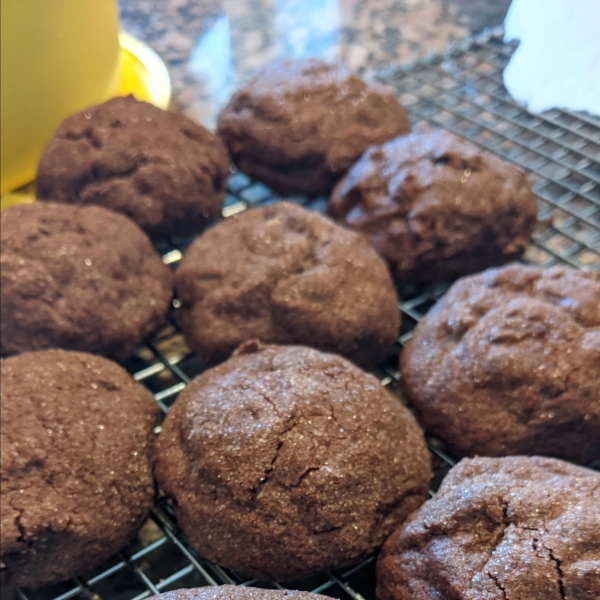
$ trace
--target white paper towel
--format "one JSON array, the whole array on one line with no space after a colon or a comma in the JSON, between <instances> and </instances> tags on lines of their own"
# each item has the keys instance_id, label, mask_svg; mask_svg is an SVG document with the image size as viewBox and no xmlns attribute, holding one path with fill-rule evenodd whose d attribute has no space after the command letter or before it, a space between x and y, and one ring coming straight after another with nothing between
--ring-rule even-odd
<instances>
[{"instance_id":1,"label":"white paper towel","mask_svg":"<svg viewBox=\"0 0 600 600\"><path fill-rule=\"evenodd\" d=\"M600 0L513 0L505 21L505 40L519 39L520 43L504 73L505 86L517 101L527 104L530 111L539 112L552 108L587 111L600 116Z\"/></svg>"}]
</instances>

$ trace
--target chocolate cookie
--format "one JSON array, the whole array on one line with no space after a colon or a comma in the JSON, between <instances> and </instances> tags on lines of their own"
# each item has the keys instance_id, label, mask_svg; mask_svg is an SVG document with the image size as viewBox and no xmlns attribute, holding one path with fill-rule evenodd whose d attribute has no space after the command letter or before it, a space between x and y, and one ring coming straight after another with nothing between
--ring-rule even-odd
<instances>
[{"instance_id":1,"label":"chocolate cookie","mask_svg":"<svg viewBox=\"0 0 600 600\"><path fill-rule=\"evenodd\" d=\"M251 210L217 225L193 242L176 272L176 291L183 304L183 330L188 344L210 365L227 358L239 344L251 339L283 344L299 343L344 355L361 364L372 366L385 357L398 333L400 316L396 292L385 264L361 237L345 230L318 214L285 201L269 206Z\"/></svg>"},{"instance_id":2,"label":"chocolate cookie","mask_svg":"<svg viewBox=\"0 0 600 600\"><path fill-rule=\"evenodd\" d=\"M221 216L229 168L229 160L225 146L216 136L183 115L162 110L130 97L116 98L78 113L62 122L47 144L39 163L37 175L37 196L41 199L77 204L96 204L127 215L154 238L195 233Z\"/></svg>"},{"instance_id":3,"label":"chocolate cookie","mask_svg":"<svg viewBox=\"0 0 600 600\"><path fill-rule=\"evenodd\" d=\"M123 216L99 207L78 207L61 204L37 202L33 204L13 206L1 212L1 352L3 356L25 351L56 347L93 352L119 358L126 358L143 339L164 322L172 294L172 275L155 251L146 235L131 221Z\"/></svg>"},{"instance_id":4,"label":"chocolate cookie","mask_svg":"<svg viewBox=\"0 0 600 600\"><path fill-rule=\"evenodd\" d=\"M600 596L600 474L562 461L537 457L511 457L499 459L487 458L465 459L450 471L437 494L412 515L408 522L386 541L377 563L377 597L382 600L595 600Z\"/></svg>"},{"instance_id":5,"label":"chocolate cookie","mask_svg":"<svg viewBox=\"0 0 600 600\"><path fill-rule=\"evenodd\" d=\"M182 589L171 592L160 594L154 597L157 600L330 600L329 598L319 594L315 594L307 592L286 590L277 590L238 586L234 585L224 585L222 586L209 586L193 589Z\"/></svg>"},{"instance_id":6,"label":"chocolate cookie","mask_svg":"<svg viewBox=\"0 0 600 600\"><path fill-rule=\"evenodd\" d=\"M374 552L386 538L426 498L430 476L430 461L423 435L410 412L392 397L372 375L368 375L341 357L298 346L287 347L265 346L250 341L225 363L202 374L184 390L164 422L157 446L156 477L160 488L173 499L175 516L190 541L205 558L264 580L293 580L317 572L354 565Z\"/></svg>"},{"instance_id":7,"label":"chocolate cookie","mask_svg":"<svg viewBox=\"0 0 600 600\"><path fill-rule=\"evenodd\" d=\"M600 457L600 274L556 267L547 270L514 264L457 281L417 326L401 357L401 380L403 389L418 411L420 421L426 430L446 440L461 455L545 454L584 463Z\"/></svg>"},{"instance_id":8,"label":"chocolate cookie","mask_svg":"<svg viewBox=\"0 0 600 600\"><path fill-rule=\"evenodd\" d=\"M249 82L234 94L218 118L218 132L228 145L234 162L241 170L283 194L327 195L335 183L371 144L382 142L409 131L410 127L406 112L390 91L378 86L368 84L342 66L312 58L300 60L277 60L259 70Z\"/></svg>"},{"instance_id":9,"label":"chocolate cookie","mask_svg":"<svg viewBox=\"0 0 600 600\"><path fill-rule=\"evenodd\" d=\"M400 281L420 284L448 280L510 261L521 255L527 246L536 220L536 201L523 171L466 141L444 130L427 130L417 132L369 149L333 191L328 204L328 214L344 225L365 235L380 255L386 259L395 278Z\"/></svg>"},{"instance_id":10,"label":"chocolate cookie","mask_svg":"<svg viewBox=\"0 0 600 600\"><path fill-rule=\"evenodd\" d=\"M149 392L136 382L117 364L97 356L60 350L48 350L23 354L1 361L1 528L1 558L3 578L16 585L37 586L56 582L80 575L100 564L130 541L151 510L154 492L150 454L152 430L157 414L157 406Z\"/></svg>"}]
</instances>

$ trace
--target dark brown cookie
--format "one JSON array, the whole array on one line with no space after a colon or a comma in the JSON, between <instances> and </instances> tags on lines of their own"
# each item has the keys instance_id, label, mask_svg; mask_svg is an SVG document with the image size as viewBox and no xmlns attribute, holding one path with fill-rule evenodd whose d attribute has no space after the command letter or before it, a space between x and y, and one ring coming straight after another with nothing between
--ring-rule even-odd
<instances>
[{"instance_id":1,"label":"dark brown cookie","mask_svg":"<svg viewBox=\"0 0 600 600\"><path fill-rule=\"evenodd\" d=\"M404 391L418 410L420 421L426 430L446 440L459 454L497 456L512 454L543 454L585 463L600 456L600 274L557 267L548 270L517 264L484 272L458 281L417 326L401 357L401 380Z\"/></svg>"},{"instance_id":2,"label":"dark brown cookie","mask_svg":"<svg viewBox=\"0 0 600 600\"><path fill-rule=\"evenodd\" d=\"M379 86L368 84L342 66L311 58L300 60L277 60L259 70L249 82L234 94L219 117L218 132L228 145L234 162L241 170L283 194L327 195L335 183L371 144L382 142L409 131L410 127L406 112L391 92Z\"/></svg>"},{"instance_id":3,"label":"dark brown cookie","mask_svg":"<svg viewBox=\"0 0 600 600\"><path fill-rule=\"evenodd\" d=\"M450 471L437 494L412 515L409 521L386 541L377 563L377 597L381 600L595 600L600 596L600 474L559 460L536 457L510 457L498 459L488 458L465 459Z\"/></svg>"},{"instance_id":4,"label":"dark brown cookie","mask_svg":"<svg viewBox=\"0 0 600 600\"><path fill-rule=\"evenodd\" d=\"M229 160L225 146L216 136L183 115L162 110L130 97L116 98L73 115L61 123L47 144L39 163L37 175L37 196L41 199L77 204L96 204L127 215L153 238L191 234L220 217L229 173Z\"/></svg>"},{"instance_id":5,"label":"dark brown cookie","mask_svg":"<svg viewBox=\"0 0 600 600\"><path fill-rule=\"evenodd\" d=\"M328 204L328 214L349 228L363 233L381 256L386 259L395 278L400 281L420 284L448 280L513 260L522 254L527 246L536 220L536 201L523 171L468 142L444 130L427 130L417 132L369 149L334 190Z\"/></svg>"},{"instance_id":6,"label":"dark brown cookie","mask_svg":"<svg viewBox=\"0 0 600 600\"><path fill-rule=\"evenodd\" d=\"M385 264L361 237L340 227L318 214L286 201L269 206L251 210L219 224L199 237L189 248L176 272L176 291L183 304L183 330L188 344L210 365L227 358L237 346L250 339L282 344L303 344L344 355L361 365L373 366L387 355L398 332L400 315L395 288Z\"/></svg>"},{"instance_id":7,"label":"dark brown cookie","mask_svg":"<svg viewBox=\"0 0 600 600\"><path fill-rule=\"evenodd\" d=\"M285 590L277 590L238 586L234 585L224 585L222 586L209 586L193 589L182 589L171 592L165 593L155 596L155 600L330 600L329 598L319 594L315 594L308 592Z\"/></svg>"},{"instance_id":8,"label":"dark brown cookie","mask_svg":"<svg viewBox=\"0 0 600 600\"><path fill-rule=\"evenodd\" d=\"M248 342L229 361L202 374L184 390L164 422L157 446L156 476L160 488L173 499L176 518L190 541L205 558L264 580L292 580L317 572L353 565L373 553L385 539L426 498L430 475L430 461L422 433L410 412L391 396L372 375L368 375L341 357L298 346L280 347Z\"/></svg>"},{"instance_id":9,"label":"dark brown cookie","mask_svg":"<svg viewBox=\"0 0 600 600\"><path fill-rule=\"evenodd\" d=\"M123 216L99 207L78 207L61 204L37 203L11 207L1 212L1 352L3 356L31 350L58 347L92 352L118 358L126 358L143 339L164 322L172 295L172 274L154 250L147 236L131 221Z\"/></svg>"},{"instance_id":10,"label":"dark brown cookie","mask_svg":"<svg viewBox=\"0 0 600 600\"><path fill-rule=\"evenodd\" d=\"M150 452L152 429L157 416L157 407L151 395L117 364L97 356L60 350L47 350L23 354L3 360L1 364L1 528L1 558L3 578L16 585L35 586L61 581L84 573L97 566L124 546L135 534L151 510L154 493Z\"/></svg>"}]
</instances>

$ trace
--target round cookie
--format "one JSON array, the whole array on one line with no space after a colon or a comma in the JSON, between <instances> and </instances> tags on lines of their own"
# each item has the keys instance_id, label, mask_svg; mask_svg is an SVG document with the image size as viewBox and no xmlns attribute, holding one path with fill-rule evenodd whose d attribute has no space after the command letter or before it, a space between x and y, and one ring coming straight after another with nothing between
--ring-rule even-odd
<instances>
[{"instance_id":1,"label":"round cookie","mask_svg":"<svg viewBox=\"0 0 600 600\"><path fill-rule=\"evenodd\" d=\"M401 383L406 394L418 411L419 420L426 430L447 441L458 454L497 456L512 454L542 454L584 463L600 457L600 273L557 267L549 269L513 264L459 280L419 323L401 356Z\"/></svg>"},{"instance_id":2,"label":"round cookie","mask_svg":"<svg viewBox=\"0 0 600 600\"><path fill-rule=\"evenodd\" d=\"M229 159L225 146L215 135L181 114L165 111L129 96L113 99L80 112L63 121L47 144L39 163L36 182L38 198L81 205L95 204L127 215L153 238L188 235L196 232L220 217L229 173Z\"/></svg>"},{"instance_id":3,"label":"round cookie","mask_svg":"<svg viewBox=\"0 0 600 600\"><path fill-rule=\"evenodd\" d=\"M192 589L182 589L157 595L154 600L330 600L328 597L318 594L307 592L288 590L279 590L245 587L234 585L225 585L221 586L209 586Z\"/></svg>"},{"instance_id":4,"label":"round cookie","mask_svg":"<svg viewBox=\"0 0 600 600\"><path fill-rule=\"evenodd\" d=\"M146 235L128 218L99 207L78 207L62 204L38 203L14 206L2 211L1 216L1 352L2 356L33 350L56 347L93 352L121 359L126 357L165 321L172 295L172 274L156 253Z\"/></svg>"},{"instance_id":5,"label":"round cookie","mask_svg":"<svg viewBox=\"0 0 600 600\"><path fill-rule=\"evenodd\" d=\"M394 277L399 281L421 284L448 280L510 261L520 256L528 246L536 218L536 200L524 172L469 142L443 130L422 130L369 149L335 188L328 202L328 214L345 226L364 234L378 253L387 261Z\"/></svg>"},{"instance_id":6,"label":"round cookie","mask_svg":"<svg viewBox=\"0 0 600 600\"><path fill-rule=\"evenodd\" d=\"M341 357L298 346L278 347L249 342L226 362L202 374L183 391L164 422L158 442L155 474L160 488L174 501L174 512L184 533L202 556L218 564L264 580L294 580L317 572L350 566L364 559L380 547L386 537L426 499L430 475L430 460L422 433L410 412L391 396L372 375L368 375Z\"/></svg>"},{"instance_id":7,"label":"round cookie","mask_svg":"<svg viewBox=\"0 0 600 600\"><path fill-rule=\"evenodd\" d=\"M239 169L283 194L303 194L313 197L328 194L335 183L369 146L408 132L410 128L406 112L391 92L380 86L368 84L341 65L310 58L299 60L277 60L260 69L245 86L234 93L218 120L218 133L228 145L233 160Z\"/></svg>"},{"instance_id":8,"label":"round cookie","mask_svg":"<svg viewBox=\"0 0 600 600\"><path fill-rule=\"evenodd\" d=\"M301 344L341 354L360 364L371 366L384 359L398 334L400 315L395 288L385 264L361 237L345 230L318 214L287 202L281 202L265 207L254 209L220 223L196 239L185 254L175 276L177 294L183 305L182 327L188 343L209 365L227 359L238 345L250 339L282 344Z\"/></svg>"},{"instance_id":9,"label":"round cookie","mask_svg":"<svg viewBox=\"0 0 600 600\"><path fill-rule=\"evenodd\" d=\"M377 564L377 597L381 600L594 600L600 596L600 474L559 460L538 457L466 458L450 471L437 494L412 515L408 521L385 542Z\"/></svg>"},{"instance_id":10,"label":"round cookie","mask_svg":"<svg viewBox=\"0 0 600 600\"><path fill-rule=\"evenodd\" d=\"M1 361L1 526L2 530L1 549L2 577L12 584L35 587L68 579L82 574L97 566L128 543L140 527L152 508L154 491L150 453L152 431L157 415L157 407L151 395L117 364L98 356L61 350L46 350L18 355Z\"/></svg>"}]
</instances>

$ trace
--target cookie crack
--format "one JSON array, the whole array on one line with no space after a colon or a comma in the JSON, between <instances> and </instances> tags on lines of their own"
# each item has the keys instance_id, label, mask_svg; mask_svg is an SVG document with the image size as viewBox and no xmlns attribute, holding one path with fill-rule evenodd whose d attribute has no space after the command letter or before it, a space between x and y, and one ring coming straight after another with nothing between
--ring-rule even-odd
<instances>
[{"instance_id":1,"label":"cookie crack","mask_svg":"<svg viewBox=\"0 0 600 600\"><path fill-rule=\"evenodd\" d=\"M557 582L559 590L561 600L566 600L566 592L564 584L564 574L562 568L562 564L560 560L555 556L553 549L545 545L542 540L542 545L547 552L550 560L553 564L556 572L557 578Z\"/></svg>"},{"instance_id":2,"label":"cookie crack","mask_svg":"<svg viewBox=\"0 0 600 600\"><path fill-rule=\"evenodd\" d=\"M14 504L14 498L8 498L8 505L17 513L14 519L14 523L19 532L19 536L15 540L24 546L28 550L34 547L35 539L30 539L27 527L22 522L26 509L16 507ZM72 517L68 516L66 524L61 529L61 531L67 531L72 524ZM46 531L56 533L58 530L51 525L45 525Z\"/></svg>"},{"instance_id":3,"label":"cookie crack","mask_svg":"<svg viewBox=\"0 0 600 600\"><path fill-rule=\"evenodd\" d=\"M27 540L27 531L21 520L25 511L22 509L15 507L13 503L12 497L9 501L9 506L17 513L14 520L14 523L17 528L19 532L19 537L15 540L20 543L21 543L29 548L31 547L33 542L31 540Z\"/></svg>"},{"instance_id":4,"label":"cookie crack","mask_svg":"<svg viewBox=\"0 0 600 600\"><path fill-rule=\"evenodd\" d=\"M297 426L299 422L295 415L292 415L288 423L280 433L278 434L280 439L277 443L274 454L269 465L263 473L263 475L256 485L249 490L256 497L262 489L272 478L273 472L275 469L275 464L279 456L281 448L282 448L285 441L281 438ZM274 402L265 395L261 394L264 400L271 405L278 416L281 416L276 407Z\"/></svg>"},{"instance_id":5,"label":"cookie crack","mask_svg":"<svg viewBox=\"0 0 600 600\"><path fill-rule=\"evenodd\" d=\"M434 152L430 152L421 160L428 161L435 166L446 166L459 173L467 171L468 173L467 177L471 175L472 173L480 171L480 165L477 160L470 160L449 153L435 154ZM415 162L421 162L420 160Z\"/></svg>"},{"instance_id":6,"label":"cookie crack","mask_svg":"<svg viewBox=\"0 0 600 600\"><path fill-rule=\"evenodd\" d=\"M501 528L499 532L493 532L493 539L488 550L487 557L484 564L480 567L479 571L474 572L471 581L478 575L484 575L491 579L499 590L503 593L503 598L507 598L506 592L504 588L497 577L492 573L487 568L495 553L498 548L503 542L507 530L510 525L516 525L509 520L508 511L509 506L507 501L500 497L499 500L502 506L502 520L496 525ZM449 532L443 532L444 535L448 535Z\"/></svg>"},{"instance_id":7,"label":"cookie crack","mask_svg":"<svg viewBox=\"0 0 600 600\"><path fill-rule=\"evenodd\" d=\"M251 488L250 491L254 496L258 495L262 489L271 478L272 473L275 467L275 463L279 455L280 450L283 445L283 441L281 439L277 444L275 452L270 464L264 472L262 477L259 481L257 485Z\"/></svg>"},{"instance_id":8,"label":"cookie crack","mask_svg":"<svg viewBox=\"0 0 600 600\"><path fill-rule=\"evenodd\" d=\"M104 390L109 392L120 391L120 386L110 381L102 379L96 379L95 383L99 386Z\"/></svg>"},{"instance_id":9,"label":"cookie crack","mask_svg":"<svg viewBox=\"0 0 600 600\"><path fill-rule=\"evenodd\" d=\"M339 426L337 427L341 427L341 425L336 416L334 410L333 405L329 405L330 416L333 421ZM346 439L347 437L348 436L344 436L339 438L340 439Z\"/></svg>"},{"instance_id":10,"label":"cookie crack","mask_svg":"<svg viewBox=\"0 0 600 600\"><path fill-rule=\"evenodd\" d=\"M285 442L281 438L294 429L300 422L296 415L292 415L288 424L279 434L280 439L277 443L274 454L268 466L262 476L257 485L251 488L250 492L256 497L267 483L273 479L273 474L281 449ZM289 490L299 487L310 473L321 469L321 465L317 467L308 467L299 477L295 483L282 486ZM274 406L273 402L265 397L265 400Z\"/></svg>"},{"instance_id":11,"label":"cookie crack","mask_svg":"<svg viewBox=\"0 0 600 600\"><path fill-rule=\"evenodd\" d=\"M497 588L501 593L503 598L506 600L508 597L505 589L502 585L499 580L496 576L489 572L487 572L488 577L492 580Z\"/></svg>"},{"instance_id":12,"label":"cookie crack","mask_svg":"<svg viewBox=\"0 0 600 600\"><path fill-rule=\"evenodd\" d=\"M547 558L553 564L556 574L556 581L561 600L567 600L566 591L564 585L564 575L561 561L555 555L553 549L547 546L544 542L542 538L534 535L532 538L532 547L533 549L540 558ZM513 525L522 531L529 531L539 534L543 533L538 528L524 525L518 525L517 523L513 523ZM540 549L539 546L544 549L547 554L543 556L537 554ZM487 574L491 577L494 578L492 574L488 572Z\"/></svg>"},{"instance_id":13,"label":"cookie crack","mask_svg":"<svg viewBox=\"0 0 600 600\"><path fill-rule=\"evenodd\" d=\"M260 394L264 401L268 403L273 409L273 410L278 417L282 416L277 407L275 403L267 396L263 393L258 390L256 391ZM286 433L287 430L284 430L281 434Z\"/></svg>"},{"instance_id":14,"label":"cookie crack","mask_svg":"<svg viewBox=\"0 0 600 600\"><path fill-rule=\"evenodd\" d=\"M294 262L283 269L272 273L277 276L271 280L271 288L274 289L280 284L288 280L297 275L301 275L310 270L325 263L320 257L330 244L331 240L326 240L322 241L311 227L311 223L302 223L298 226L294 226L294 222L284 221L282 225L283 234L295 233L304 236L309 244L306 252L299 256ZM243 249L251 256L260 260L266 260L271 265L275 264L279 266L281 258L281 254L264 254L255 250L252 246L248 237L243 235L239 237L244 247Z\"/></svg>"},{"instance_id":15,"label":"cookie crack","mask_svg":"<svg viewBox=\"0 0 600 600\"><path fill-rule=\"evenodd\" d=\"M305 470L300 476L298 480L295 484L288 486L291 490L292 489L299 487L302 483L312 472L320 470L321 466L317 467L310 467Z\"/></svg>"},{"instance_id":16,"label":"cookie crack","mask_svg":"<svg viewBox=\"0 0 600 600\"><path fill-rule=\"evenodd\" d=\"M344 528L344 525L340 525L336 526L332 526L324 529L320 529L311 527L308 527L308 530L312 533L316 535L326 534L329 533L340 530Z\"/></svg>"},{"instance_id":17,"label":"cookie crack","mask_svg":"<svg viewBox=\"0 0 600 600\"><path fill-rule=\"evenodd\" d=\"M94 148L99 150L103 148L103 144L101 139L97 136L94 133L89 127L80 133L77 133L69 131L62 138L63 140L74 141L79 141L83 139L87 139Z\"/></svg>"},{"instance_id":18,"label":"cookie crack","mask_svg":"<svg viewBox=\"0 0 600 600\"><path fill-rule=\"evenodd\" d=\"M421 491L417 488L408 486L410 478L405 478L398 486L399 489L405 489L406 491L401 495L390 502L385 503L379 501L375 509L377 515L381 515L380 520L382 520L397 509L400 506L408 499L413 497L422 495Z\"/></svg>"},{"instance_id":19,"label":"cookie crack","mask_svg":"<svg viewBox=\"0 0 600 600\"><path fill-rule=\"evenodd\" d=\"M44 433L50 437L49 447L51 452L60 454L62 451L62 447L60 443L61 435L55 435L57 427L65 426L63 421L48 422L42 413L35 412L33 416L37 422L41 429L40 434ZM54 478L56 474L54 470L49 471L38 466L36 470L43 480L46 485L50 488L54 488ZM21 471L19 485L23 488L28 487L28 473L31 469L26 468ZM97 448L97 439L98 433L95 428L89 437L92 446L91 450L95 455ZM34 455L28 462L28 466L33 467L39 462L43 464L44 460ZM57 390L61 392L60 386Z\"/></svg>"},{"instance_id":20,"label":"cookie crack","mask_svg":"<svg viewBox=\"0 0 600 600\"><path fill-rule=\"evenodd\" d=\"M493 545L493 549L489 554L488 559L484 566L484 570L494 553L497 549L502 543L506 534L506 529L511 525L515 525L511 521L508 516L508 502L501 498L502 510L502 521L498 524L501 528L500 532L496 535L496 539Z\"/></svg>"},{"instance_id":21,"label":"cookie crack","mask_svg":"<svg viewBox=\"0 0 600 600\"><path fill-rule=\"evenodd\" d=\"M85 192L91 185L120 180L125 180L129 178L143 167L148 165L151 161L147 158L141 157L139 161L135 163L132 167L123 171L116 173L102 173L97 165L92 165L91 174L80 181L77 190L77 195L80 199Z\"/></svg>"},{"instance_id":22,"label":"cookie crack","mask_svg":"<svg viewBox=\"0 0 600 600\"><path fill-rule=\"evenodd\" d=\"M461 320L460 331L452 331L457 347L461 345L466 334L472 330L474 326L490 312L505 305L514 300L524 299L534 301L540 304L560 309L564 316L573 323L581 330L576 339L580 339L584 332L591 331L599 327L585 322L574 312L564 308L560 303L569 295L561 296L545 291L541 293L536 293L536 285L543 279L543 275L537 275L525 284L518 288L504 287L503 282L492 281L481 285L484 289L495 294L495 299L486 307L476 304L471 304L468 309L475 317L467 322ZM447 301L450 296L446 295L440 302L447 308ZM495 340L494 343L505 343L500 340Z\"/></svg>"},{"instance_id":23,"label":"cookie crack","mask_svg":"<svg viewBox=\"0 0 600 600\"><path fill-rule=\"evenodd\" d=\"M284 417L287 419L287 423L282 431L277 434L280 438L292 430L295 426L299 424L299 416L303 418L303 415L292 414L288 416L282 415L279 411L275 402L274 402L265 394L259 390L256 390L260 395L273 409L276 415L281 418ZM280 444L282 444L284 440L280 440ZM277 449L279 450L280 446Z\"/></svg>"}]
</instances>

